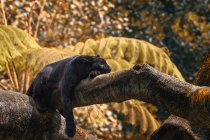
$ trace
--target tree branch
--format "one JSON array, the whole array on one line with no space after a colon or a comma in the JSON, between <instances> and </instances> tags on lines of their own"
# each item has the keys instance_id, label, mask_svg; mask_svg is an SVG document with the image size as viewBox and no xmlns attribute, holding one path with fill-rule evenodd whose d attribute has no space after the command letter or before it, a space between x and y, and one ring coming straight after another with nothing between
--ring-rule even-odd
<instances>
[{"instance_id":1,"label":"tree branch","mask_svg":"<svg viewBox=\"0 0 210 140\"><path fill-rule=\"evenodd\" d=\"M182 82L175 78L159 72L148 65L142 64L134 67L134 69L120 71L113 73L98 76L92 80L87 79L83 81L76 87L75 94L75 98L73 103L74 107L113 102L121 102L130 99L136 99L151 103L160 107L172 114L185 118L197 126L206 128L210 128L210 88L206 87L201 87L186 83L187 82ZM32 99L26 95L17 93L0 91L0 139L10 136L23 139L43 139L44 136L47 139L66 139L64 131L65 121L58 113L50 114L41 114L35 109L35 105Z\"/></svg>"},{"instance_id":2,"label":"tree branch","mask_svg":"<svg viewBox=\"0 0 210 140\"><path fill-rule=\"evenodd\" d=\"M210 139L210 129L208 128L198 128L197 126L193 125L188 121L185 119L172 115L166 120L165 120L161 127L154 132L151 137L151 140L161 140L168 139L166 140L181 139L191 139L195 140L206 139ZM196 75L196 80L195 78L194 84L201 86L209 86L210 84L210 76L209 78L210 72L210 55L209 53L204 61L204 62L199 70Z\"/></svg>"},{"instance_id":3,"label":"tree branch","mask_svg":"<svg viewBox=\"0 0 210 140\"><path fill-rule=\"evenodd\" d=\"M120 71L113 73L99 76L92 80L86 80L80 83L76 90L75 99L73 103L75 107L80 106L113 102L121 102L130 99L135 99L154 104L160 107L165 110L169 113L182 117L188 120L195 125L203 127L210 128L210 87L201 87L190 84L186 82L179 81L178 79L162 73L158 71L146 64L136 66L134 69Z\"/></svg>"},{"instance_id":4,"label":"tree branch","mask_svg":"<svg viewBox=\"0 0 210 140\"><path fill-rule=\"evenodd\" d=\"M152 140L177 140L175 139L184 140L199 140L202 138L198 136L197 136L195 132L193 132L191 124L185 119L172 115L168 118L168 119L164 121L163 125L152 134L151 139ZM207 140L205 139L203 138L203 140Z\"/></svg>"}]
</instances>

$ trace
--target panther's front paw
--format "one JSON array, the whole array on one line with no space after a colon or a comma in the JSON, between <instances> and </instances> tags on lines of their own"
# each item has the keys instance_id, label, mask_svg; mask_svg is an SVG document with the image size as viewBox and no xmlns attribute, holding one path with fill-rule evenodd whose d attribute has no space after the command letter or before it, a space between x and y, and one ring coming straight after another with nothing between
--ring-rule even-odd
<instances>
[{"instance_id":1,"label":"panther's front paw","mask_svg":"<svg viewBox=\"0 0 210 140\"><path fill-rule=\"evenodd\" d=\"M101 74L101 72L99 71L93 71L89 74L89 78L92 79Z\"/></svg>"}]
</instances>

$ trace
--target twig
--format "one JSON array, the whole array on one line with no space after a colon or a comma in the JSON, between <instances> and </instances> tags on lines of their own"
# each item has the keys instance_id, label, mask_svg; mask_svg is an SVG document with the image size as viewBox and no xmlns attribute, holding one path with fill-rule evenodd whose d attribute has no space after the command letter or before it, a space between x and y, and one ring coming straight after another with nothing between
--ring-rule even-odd
<instances>
[{"instance_id":1,"label":"twig","mask_svg":"<svg viewBox=\"0 0 210 140\"><path fill-rule=\"evenodd\" d=\"M8 88L6 86L1 83L0 82L0 86L3 90L7 90Z\"/></svg>"},{"instance_id":2,"label":"twig","mask_svg":"<svg viewBox=\"0 0 210 140\"><path fill-rule=\"evenodd\" d=\"M2 13L4 21L4 24L7 25L8 25L7 22L6 16L4 8L4 0L1 0L1 5Z\"/></svg>"},{"instance_id":3,"label":"twig","mask_svg":"<svg viewBox=\"0 0 210 140\"><path fill-rule=\"evenodd\" d=\"M30 77L28 69L26 68L24 72L24 84L23 93L25 94L29 87L30 79Z\"/></svg>"},{"instance_id":4,"label":"twig","mask_svg":"<svg viewBox=\"0 0 210 140\"><path fill-rule=\"evenodd\" d=\"M11 81L13 86L15 86L11 73L8 63L7 61L6 66L6 71L9 77L10 81Z\"/></svg>"},{"instance_id":5,"label":"twig","mask_svg":"<svg viewBox=\"0 0 210 140\"><path fill-rule=\"evenodd\" d=\"M13 61L10 61L12 65L12 70L10 70L9 65L9 61L7 60L6 66L7 72L10 78L10 80L11 80L13 85L17 91L19 91L19 87L18 76L17 71L15 65ZM12 54L9 49L8 52L11 58L12 58Z\"/></svg>"},{"instance_id":6,"label":"twig","mask_svg":"<svg viewBox=\"0 0 210 140\"><path fill-rule=\"evenodd\" d=\"M27 68L26 68L22 74L21 79L21 85L20 92L24 94L25 94L29 87L30 79L29 72Z\"/></svg>"},{"instance_id":7,"label":"twig","mask_svg":"<svg viewBox=\"0 0 210 140\"><path fill-rule=\"evenodd\" d=\"M31 26L33 13L33 7L35 3L36 2L32 2L31 4L30 2L30 11L28 17L28 32L31 36L32 34L32 27Z\"/></svg>"},{"instance_id":8,"label":"twig","mask_svg":"<svg viewBox=\"0 0 210 140\"><path fill-rule=\"evenodd\" d=\"M44 9L46 2L46 0L43 0L43 3L42 4L38 4L41 6L39 14L37 18L37 21L34 34L34 38L38 37L37 36L38 31L40 22L42 17L41 15Z\"/></svg>"},{"instance_id":9,"label":"twig","mask_svg":"<svg viewBox=\"0 0 210 140\"><path fill-rule=\"evenodd\" d=\"M20 92L23 93L24 87L24 81L25 75L24 77L25 73L23 71L21 78L21 79Z\"/></svg>"},{"instance_id":10,"label":"twig","mask_svg":"<svg viewBox=\"0 0 210 140\"><path fill-rule=\"evenodd\" d=\"M13 62L12 63L12 72L15 86L16 90L19 91L19 87L18 76L16 68Z\"/></svg>"}]
</instances>

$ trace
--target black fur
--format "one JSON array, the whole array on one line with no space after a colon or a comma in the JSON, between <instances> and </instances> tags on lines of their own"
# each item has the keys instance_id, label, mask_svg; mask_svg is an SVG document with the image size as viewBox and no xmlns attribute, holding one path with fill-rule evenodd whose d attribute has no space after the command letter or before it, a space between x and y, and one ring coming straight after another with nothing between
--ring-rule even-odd
<instances>
[{"instance_id":1,"label":"black fur","mask_svg":"<svg viewBox=\"0 0 210 140\"><path fill-rule=\"evenodd\" d=\"M33 81L27 93L27 94L33 98L36 104L37 109L41 112L51 111L55 111L56 109L61 110L66 119L66 132L68 136L73 137L75 134L75 125L72 108L72 101L74 97L74 89L79 82L83 79L88 77L93 78L97 75L105 73L109 73L111 70L106 61L98 56L75 56L70 58L69 58L47 65L43 70L38 73L36 77Z\"/></svg>"}]
</instances>

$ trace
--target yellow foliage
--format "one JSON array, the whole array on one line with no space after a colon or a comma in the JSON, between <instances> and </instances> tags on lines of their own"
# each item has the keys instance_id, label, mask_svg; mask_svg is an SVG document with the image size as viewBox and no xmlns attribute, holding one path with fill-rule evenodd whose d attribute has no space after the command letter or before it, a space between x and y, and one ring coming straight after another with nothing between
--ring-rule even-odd
<instances>
[{"instance_id":1,"label":"yellow foliage","mask_svg":"<svg viewBox=\"0 0 210 140\"><path fill-rule=\"evenodd\" d=\"M6 32L7 36L8 35L11 42L18 51L21 51L25 49L31 49L35 48L33 49L41 48L36 42L33 37L32 38L29 34L22 30L14 27L12 26L8 26L0 25L0 29Z\"/></svg>"},{"instance_id":2,"label":"yellow foliage","mask_svg":"<svg viewBox=\"0 0 210 140\"><path fill-rule=\"evenodd\" d=\"M158 70L165 73L173 76L179 78L179 79L184 81L184 79L181 74L177 68L170 59L165 50L157 47L149 43L142 40L138 40L129 38L117 37L108 37L97 41L90 39L83 43L80 42L74 47L71 49L77 53L85 55L95 55L99 54L99 55L107 60L108 64L112 67L113 71L129 68L130 68L136 64L141 63L145 63L149 64L153 66Z\"/></svg>"},{"instance_id":3,"label":"yellow foliage","mask_svg":"<svg viewBox=\"0 0 210 140\"><path fill-rule=\"evenodd\" d=\"M29 59L24 59L22 55L23 52L29 49L39 49L41 48L34 40L30 35L23 31L17 28L10 26L8 26L0 25L0 39L1 37L0 50L0 71L1 71L5 68L5 64L11 61L14 61L17 57L19 61L16 61L15 65L19 65L24 63L24 62Z\"/></svg>"},{"instance_id":4,"label":"yellow foliage","mask_svg":"<svg viewBox=\"0 0 210 140\"><path fill-rule=\"evenodd\" d=\"M39 71L46 65L53 62L63 59L63 58L75 55L77 54L70 49L70 48L61 49L51 48L41 48L31 36L27 33L19 29L12 26L8 26L0 25L0 39L1 37L0 44L0 71L4 69L5 68L5 64L10 62L13 61L19 73L21 73L26 67L29 68L31 75L34 75Z\"/></svg>"},{"instance_id":5,"label":"yellow foliage","mask_svg":"<svg viewBox=\"0 0 210 140\"><path fill-rule=\"evenodd\" d=\"M23 56L25 60L31 60L25 62L25 65L21 65L17 66L17 69L21 72L25 67L29 68L30 72L32 76L36 74L46 65L57 61L63 59L67 57L70 57L75 55L77 54L73 52L69 49L65 49L47 48L42 48L38 49L31 49L26 51L22 53L22 57ZM17 58L13 61L15 62L20 61Z\"/></svg>"},{"instance_id":6,"label":"yellow foliage","mask_svg":"<svg viewBox=\"0 0 210 140\"><path fill-rule=\"evenodd\" d=\"M0 39L1 37L0 44L0 57L1 55L0 60L0 71L3 70L6 63L16 57L20 57L21 55L15 47L10 39L10 38L6 32L0 28Z\"/></svg>"},{"instance_id":7,"label":"yellow foliage","mask_svg":"<svg viewBox=\"0 0 210 140\"><path fill-rule=\"evenodd\" d=\"M194 12L189 12L187 16L188 20L191 20L189 21L194 22L195 26L198 27L199 27L199 23L200 17Z\"/></svg>"}]
</instances>

